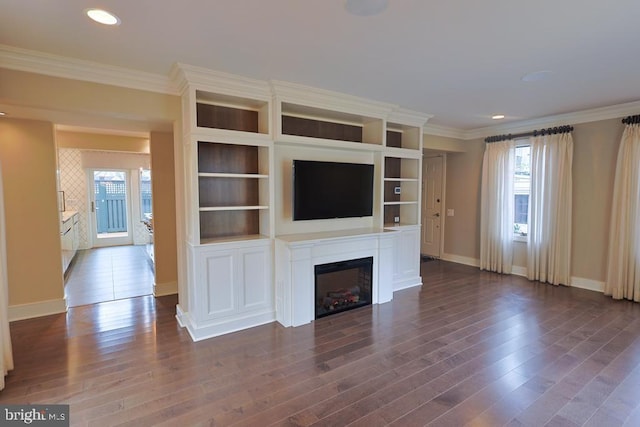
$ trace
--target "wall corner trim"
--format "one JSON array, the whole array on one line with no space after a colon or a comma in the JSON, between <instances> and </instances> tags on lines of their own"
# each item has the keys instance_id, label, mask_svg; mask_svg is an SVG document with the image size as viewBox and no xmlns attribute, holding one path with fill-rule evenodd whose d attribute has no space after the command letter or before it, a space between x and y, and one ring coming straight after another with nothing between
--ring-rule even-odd
<instances>
[{"instance_id":1,"label":"wall corner trim","mask_svg":"<svg viewBox=\"0 0 640 427\"><path fill-rule=\"evenodd\" d=\"M57 314L66 313L67 309L66 299L62 298L60 299L50 300L27 304L13 305L8 307L9 322Z\"/></svg>"}]
</instances>

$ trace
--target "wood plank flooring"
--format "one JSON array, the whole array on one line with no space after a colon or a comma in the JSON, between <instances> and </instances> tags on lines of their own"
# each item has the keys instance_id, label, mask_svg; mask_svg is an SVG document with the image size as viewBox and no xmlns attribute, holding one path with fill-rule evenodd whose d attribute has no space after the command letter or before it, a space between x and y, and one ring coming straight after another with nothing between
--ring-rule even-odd
<instances>
[{"instance_id":1,"label":"wood plank flooring","mask_svg":"<svg viewBox=\"0 0 640 427\"><path fill-rule=\"evenodd\" d=\"M73 307L153 294L154 273L150 266L145 245L128 245L97 248L85 250L79 250L67 275L65 286L65 293L69 307Z\"/></svg>"},{"instance_id":2,"label":"wood plank flooring","mask_svg":"<svg viewBox=\"0 0 640 427\"><path fill-rule=\"evenodd\" d=\"M71 424L81 426L389 426L640 426L640 304L615 301L596 292L530 282L520 277L481 272L475 268L432 260L422 264L424 286L394 293L393 302L330 316L297 328L284 328L275 323L195 343L175 321L176 297L141 297L69 309L67 314L15 322L11 325L16 365L0 395L0 403L69 403L71 408Z\"/></svg>"}]
</instances>

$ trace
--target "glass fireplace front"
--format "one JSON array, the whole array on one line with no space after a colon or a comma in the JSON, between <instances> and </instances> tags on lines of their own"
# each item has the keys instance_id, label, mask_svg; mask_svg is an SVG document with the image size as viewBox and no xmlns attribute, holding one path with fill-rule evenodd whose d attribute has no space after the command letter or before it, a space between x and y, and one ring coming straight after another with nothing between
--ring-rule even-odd
<instances>
[{"instance_id":1,"label":"glass fireplace front","mask_svg":"<svg viewBox=\"0 0 640 427\"><path fill-rule=\"evenodd\" d=\"M315 266L315 319L371 304L372 298L372 285L373 257L368 257Z\"/></svg>"}]
</instances>

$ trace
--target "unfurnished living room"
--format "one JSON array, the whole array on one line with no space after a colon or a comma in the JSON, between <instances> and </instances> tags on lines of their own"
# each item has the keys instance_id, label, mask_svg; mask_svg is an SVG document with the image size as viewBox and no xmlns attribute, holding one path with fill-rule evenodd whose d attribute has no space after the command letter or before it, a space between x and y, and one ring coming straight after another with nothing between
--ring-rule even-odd
<instances>
[{"instance_id":1,"label":"unfurnished living room","mask_svg":"<svg viewBox=\"0 0 640 427\"><path fill-rule=\"evenodd\" d=\"M100 426L640 426L640 121L639 2L541 1L532 3L360 0L309 1L123 2L3 0L0 9L0 368L0 424Z\"/></svg>"}]
</instances>

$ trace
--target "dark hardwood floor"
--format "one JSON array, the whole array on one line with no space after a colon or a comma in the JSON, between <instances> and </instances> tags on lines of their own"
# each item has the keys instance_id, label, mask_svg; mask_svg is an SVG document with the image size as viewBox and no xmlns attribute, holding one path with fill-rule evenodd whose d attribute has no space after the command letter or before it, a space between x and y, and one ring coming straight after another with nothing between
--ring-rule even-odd
<instances>
[{"instance_id":1,"label":"dark hardwood floor","mask_svg":"<svg viewBox=\"0 0 640 427\"><path fill-rule=\"evenodd\" d=\"M72 425L187 426L382 426L464 426L598 426L640 425L640 304L616 301L591 291L533 283L519 277L481 272L474 268L440 261L423 262L423 286L395 293L393 302L330 316L298 328L284 328L275 323L195 343L174 320L176 297L142 297L74 308L64 315L14 322L11 327L16 365L0 395L0 403L70 403Z\"/></svg>"}]
</instances>

